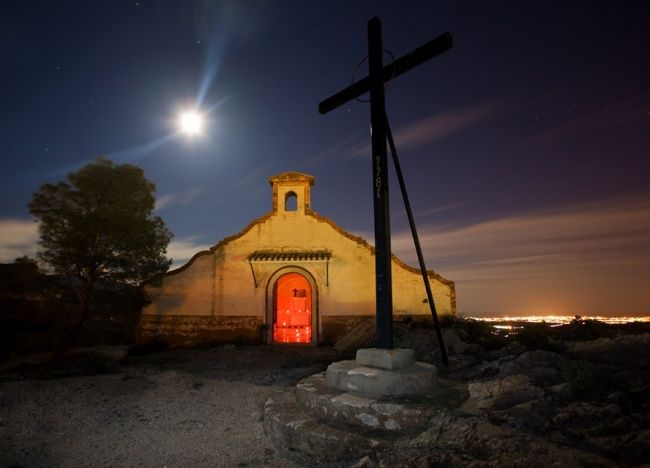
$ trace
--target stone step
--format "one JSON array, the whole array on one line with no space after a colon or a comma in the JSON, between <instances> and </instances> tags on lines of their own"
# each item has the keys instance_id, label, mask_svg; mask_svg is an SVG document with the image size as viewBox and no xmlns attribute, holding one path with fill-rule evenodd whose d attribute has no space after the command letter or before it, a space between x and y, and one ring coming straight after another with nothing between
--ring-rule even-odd
<instances>
[{"instance_id":1,"label":"stone step","mask_svg":"<svg viewBox=\"0 0 650 468\"><path fill-rule=\"evenodd\" d=\"M356 460L375 451L391 446L406 438L412 438L437 418L444 417L451 409L456 408L467 398L466 389L456 387L442 378L439 386L429 395L416 398L403 398L377 399L369 395L352 394L327 387L323 372L302 380L296 387L274 393L267 401L264 408L264 431L276 447L289 452L289 456L295 457L301 453L306 454L308 464L318 465L341 460ZM298 458L302 464L306 459Z\"/></svg>"},{"instance_id":2,"label":"stone step","mask_svg":"<svg viewBox=\"0 0 650 468\"><path fill-rule=\"evenodd\" d=\"M355 359L358 364L365 366L391 370L406 369L410 368L416 363L414 350L401 348L388 349L372 348L363 348L357 350Z\"/></svg>"},{"instance_id":3,"label":"stone step","mask_svg":"<svg viewBox=\"0 0 650 468\"><path fill-rule=\"evenodd\" d=\"M310 456L310 464L317 466L324 463L345 460L354 460L386 447L390 442L383 439L341 429L324 424L303 410L301 406L297 401L295 391L291 389L277 392L267 400L264 409L264 431L275 445L291 451L297 451Z\"/></svg>"},{"instance_id":4,"label":"stone step","mask_svg":"<svg viewBox=\"0 0 650 468\"><path fill-rule=\"evenodd\" d=\"M383 436L402 436L419 432L423 429L436 410L433 395L410 398L387 398L375 395L352 393L329 387L326 382L325 372L311 376L299 382L296 386L295 395L297 404L306 412L323 422L340 428L349 427L355 427L357 431L369 434L377 434Z\"/></svg>"},{"instance_id":5,"label":"stone step","mask_svg":"<svg viewBox=\"0 0 650 468\"><path fill-rule=\"evenodd\" d=\"M380 395L385 396L397 396L420 395L430 393L437 383L437 374L435 366L427 363L417 362L405 369L385 369L361 365L355 360L335 362L329 365L326 372L326 383L331 387L347 391Z\"/></svg>"}]
</instances>

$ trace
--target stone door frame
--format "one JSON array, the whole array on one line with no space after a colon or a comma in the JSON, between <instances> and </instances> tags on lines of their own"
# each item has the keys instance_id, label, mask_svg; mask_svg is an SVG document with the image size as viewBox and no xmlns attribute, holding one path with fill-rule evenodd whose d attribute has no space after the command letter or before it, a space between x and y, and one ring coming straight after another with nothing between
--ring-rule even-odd
<instances>
[{"instance_id":1,"label":"stone door frame","mask_svg":"<svg viewBox=\"0 0 650 468\"><path fill-rule=\"evenodd\" d=\"M305 346L316 345L320 342L321 336L322 322L319 310L319 298L318 285L314 276L309 270L299 266L292 265L280 267L271 274L266 285L266 302L265 306L266 310L265 316L266 334L265 341L269 344L288 346ZM273 338L274 310L275 299L274 297L275 289L275 284L280 277L289 273L296 273L304 277L310 285L311 295L312 317L311 316L312 337L310 343L274 343Z\"/></svg>"}]
</instances>

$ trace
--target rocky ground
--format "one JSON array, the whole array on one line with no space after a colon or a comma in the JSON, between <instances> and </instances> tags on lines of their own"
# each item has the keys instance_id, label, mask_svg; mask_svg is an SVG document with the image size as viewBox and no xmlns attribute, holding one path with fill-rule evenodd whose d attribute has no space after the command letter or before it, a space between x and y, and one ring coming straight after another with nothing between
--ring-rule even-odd
<instances>
[{"instance_id":1,"label":"rocky ground","mask_svg":"<svg viewBox=\"0 0 650 468\"><path fill-rule=\"evenodd\" d=\"M125 347L108 347L71 353L66 363L55 367L39 364L39 356L6 362L0 370L0 466L289 466L318 464L313 460L273 447L263 433L261 417L265 400L277 390L290 387L304 377L323 370L328 363L348 356L327 347L292 348L224 346L206 350L169 350L143 355L126 355ZM342 460L334 466L628 466L648 464L650 449L650 333L606 333L601 338L588 337L525 335L495 340L465 324L455 324L444 331L452 362L449 371L440 369L441 377L464 389L463 403L437 409L425 431L418 435L396 440L390 447L357 460ZM397 345L415 348L421 360L438 360L431 330L404 323L396 328Z\"/></svg>"},{"instance_id":2,"label":"rocky ground","mask_svg":"<svg viewBox=\"0 0 650 468\"><path fill-rule=\"evenodd\" d=\"M650 334L621 335L584 341L544 339L544 350L527 347L515 340L496 350L488 351L470 340L462 330L451 329L444 332L450 347L451 367L444 377L467 385L467 399L460 407L441 410L430 422L429 428L414 439L397 441L393 448L361 460L359 466L634 466L650 463Z\"/></svg>"},{"instance_id":3,"label":"rocky ground","mask_svg":"<svg viewBox=\"0 0 650 468\"><path fill-rule=\"evenodd\" d=\"M78 466L185 466L189 467L214 466L267 466L288 467L296 465L272 446L263 433L261 418L264 404L269 395L323 369L339 355L328 348L280 349L266 346L254 347L221 346L213 349L164 351L140 356L125 356L126 347L97 347L71 353L66 363L54 367L38 364L43 355L4 364L0 385L0 467Z\"/></svg>"}]
</instances>

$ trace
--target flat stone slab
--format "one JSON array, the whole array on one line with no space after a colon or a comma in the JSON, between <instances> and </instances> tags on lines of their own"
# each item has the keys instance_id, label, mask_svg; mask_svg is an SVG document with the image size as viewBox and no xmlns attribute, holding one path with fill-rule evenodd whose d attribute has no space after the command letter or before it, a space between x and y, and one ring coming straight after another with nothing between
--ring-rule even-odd
<instances>
[{"instance_id":1,"label":"flat stone slab","mask_svg":"<svg viewBox=\"0 0 650 468\"><path fill-rule=\"evenodd\" d=\"M413 434L424 429L427 423L436 410L430 399L421 400L409 398L383 398L376 396L351 393L329 387L326 383L325 373L321 372L304 379L296 385L296 396L297 402L305 411L321 421L342 428L349 428L356 427L359 432L371 434L402 436L406 434Z\"/></svg>"},{"instance_id":2,"label":"flat stone slab","mask_svg":"<svg viewBox=\"0 0 650 468\"><path fill-rule=\"evenodd\" d=\"M360 365L357 361L350 360L333 363L328 366L326 373L326 382L330 387L354 393L361 393L382 396L398 396L421 395L431 392L437 383L437 372L435 366L418 361L407 369L390 370Z\"/></svg>"},{"instance_id":3,"label":"flat stone slab","mask_svg":"<svg viewBox=\"0 0 650 468\"><path fill-rule=\"evenodd\" d=\"M296 450L310 456L310 464L318 466L328 462L357 459L387 445L386 441L378 438L336 428L325 424L303 411L301 406L297 403L295 393L291 390L276 392L267 401L264 408L264 431L275 445L291 450Z\"/></svg>"},{"instance_id":4,"label":"flat stone slab","mask_svg":"<svg viewBox=\"0 0 650 468\"><path fill-rule=\"evenodd\" d=\"M452 382L444 380L425 396L391 397L347 392L326 385L326 373L322 372L303 379L294 388L277 391L265 403L263 425L265 432L275 446L287 456L304 466L346 466L364 456L413 438L424 429L436 424L437 419L448 417L450 409L459 407L467 397L467 390L463 384L460 389Z\"/></svg>"},{"instance_id":5,"label":"flat stone slab","mask_svg":"<svg viewBox=\"0 0 650 468\"><path fill-rule=\"evenodd\" d=\"M356 362L361 365L391 370L401 370L408 369L416 363L414 350L402 348L391 349L367 348L362 349L358 349L356 353Z\"/></svg>"}]
</instances>

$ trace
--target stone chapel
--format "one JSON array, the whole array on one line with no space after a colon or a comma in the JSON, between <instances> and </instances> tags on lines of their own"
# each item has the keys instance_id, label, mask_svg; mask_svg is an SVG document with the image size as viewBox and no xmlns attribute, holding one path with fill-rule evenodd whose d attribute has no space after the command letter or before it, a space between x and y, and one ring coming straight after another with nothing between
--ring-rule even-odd
<instances>
[{"instance_id":1,"label":"stone chapel","mask_svg":"<svg viewBox=\"0 0 650 468\"><path fill-rule=\"evenodd\" d=\"M233 342L244 343L279 343L312 344L332 342L363 320L375 316L375 269L374 248L363 239L346 232L329 219L311 210L310 190L315 181L313 176L297 172L287 172L271 178L273 210L253 221L240 233L226 238L208 250L196 253L184 266L166 273L160 286L145 286L151 302L143 308L136 332L136 342L143 343L157 341L173 346L187 346ZM415 319L432 320L420 271L392 256L392 274L394 320L401 320L409 316ZM428 276L438 314L455 314L455 284L430 270Z\"/></svg>"}]
</instances>

